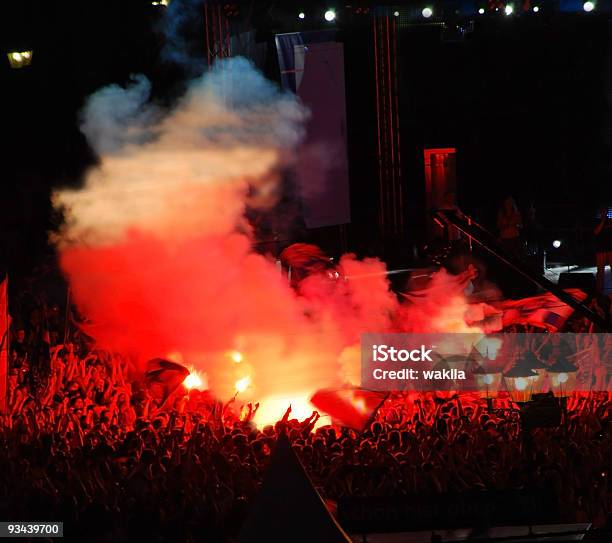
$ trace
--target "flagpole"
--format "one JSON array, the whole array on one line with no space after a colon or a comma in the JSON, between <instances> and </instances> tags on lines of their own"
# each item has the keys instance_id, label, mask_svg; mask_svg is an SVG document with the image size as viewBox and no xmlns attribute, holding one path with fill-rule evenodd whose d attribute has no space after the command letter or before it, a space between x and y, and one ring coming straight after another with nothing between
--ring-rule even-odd
<instances>
[{"instance_id":1,"label":"flagpole","mask_svg":"<svg viewBox=\"0 0 612 543\"><path fill-rule=\"evenodd\" d=\"M8 379L10 355L10 324L8 286L9 282L8 277L8 271L5 278L6 284L5 288L4 321L6 324L6 334L3 347L4 351L4 358L6 362L5 381L2 385L4 390L4 404L3 409L6 413L9 410L7 405L9 388L8 387Z\"/></svg>"},{"instance_id":2,"label":"flagpole","mask_svg":"<svg viewBox=\"0 0 612 543\"><path fill-rule=\"evenodd\" d=\"M1 284L1 293L3 308L2 322L5 329L1 331L2 335L0 345L0 375L1 379L0 384L0 414L4 414L8 412L8 392L9 352L10 332L8 302L8 273L5 274Z\"/></svg>"},{"instance_id":3,"label":"flagpole","mask_svg":"<svg viewBox=\"0 0 612 543\"><path fill-rule=\"evenodd\" d=\"M71 289L69 284L68 286L66 296L65 320L64 336L63 343L64 347L67 344L69 335L68 333L69 329L69 315L71 299Z\"/></svg>"}]
</instances>

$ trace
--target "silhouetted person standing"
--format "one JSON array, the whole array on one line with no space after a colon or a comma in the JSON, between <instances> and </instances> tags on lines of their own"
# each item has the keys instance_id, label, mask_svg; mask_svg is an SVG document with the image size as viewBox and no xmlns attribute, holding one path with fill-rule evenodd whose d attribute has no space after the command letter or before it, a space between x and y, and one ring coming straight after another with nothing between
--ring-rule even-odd
<instances>
[{"instance_id":1,"label":"silhouetted person standing","mask_svg":"<svg viewBox=\"0 0 612 543\"><path fill-rule=\"evenodd\" d=\"M601 209L599 224L594 228L595 239L597 272L596 276L597 284L597 289L599 293L604 293L605 277L605 270L606 266L612 267L612 220L608 216L608 208L606 207Z\"/></svg>"},{"instance_id":2,"label":"silhouetted person standing","mask_svg":"<svg viewBox=\"0 0 612 543\"><path fill-rule=\"evenodd\" d=\"M521 243L520 230L522 227L522 217L513 198L508 196L504 201L498 213L497 220L497 225L499 233L499 239L504 250L512 255L517 257L521 255Z\"/></svg>"}]
</instances>

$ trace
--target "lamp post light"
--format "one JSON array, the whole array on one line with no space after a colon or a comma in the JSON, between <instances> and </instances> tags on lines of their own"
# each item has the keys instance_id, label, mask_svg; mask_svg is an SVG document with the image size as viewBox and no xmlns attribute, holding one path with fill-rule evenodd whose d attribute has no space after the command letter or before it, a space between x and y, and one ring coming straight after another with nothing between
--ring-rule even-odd
<instances>
[{"instance_id":1,"label":"lamp post light","mask_svg":"<svg viewBox=\"0 0 612 543\"><path fill-rule=\"evenodd\" d=\"M534 353L530 349L524 353L523 361L524 365L536 373L538 377L533 385L533 393L537 393L544 392L545 381L547 376L548 368L542 361L538 359Z\"/></svg>"},{"instance_id":2,"label":"lamp post light","mask_svg":"<svg viewBox=\"0 0 612 543\"><path fill-rule=\"evenodd\" d=\"M476 387L480 394L481 398L485 399L487 403L487 408L489 412L494 412L493 399L497 398L502 379L502 374L501 370L480 366L471 372L474 376Z\"/></svg>"},{"instance_id":3,"label":"lamp post light","mask_svg":"<svg viewBox=\"0 0 612 543\"><path fill-rule=\"evenodd\" d=\"M564 417L564 420L567 420L567 399L571 394L575 388L577 378L578 368L564 356L560 356L548 369L548 373L550 377L551 386L553 393L559 400Z\"/></svg>"},{"instance_id":4,"label":"lamp post light","mask_svg":"<svg viewBox=\"0 0 612 543\"><path fill-rule=\"evenodd\" d=\"M567 398L575 388L578 369L574 364L568 361L566 357L563 356L548 368L548 372L550 376L552 390L556 397L561 398Z\"/></svg>"},{"instance_id":5,"label":"lamp post light","mask_svg":"<svg viewBox=\"0 0 612 543\"><path fill-rule=\"evenodd\" d=\"M520 406L528 402L531 398L536 383L539 377L537 373L528 367L523 359L506 372L503 375L506 387L513 401Z\"/></svg>"}]
</instances>

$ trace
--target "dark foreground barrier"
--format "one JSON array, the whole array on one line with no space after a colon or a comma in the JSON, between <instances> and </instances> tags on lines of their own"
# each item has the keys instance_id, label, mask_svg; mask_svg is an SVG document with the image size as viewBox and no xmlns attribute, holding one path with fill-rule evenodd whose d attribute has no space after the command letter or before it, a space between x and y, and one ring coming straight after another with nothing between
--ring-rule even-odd
<instances>
[{"instance_id":1,"label":"dark foreground barrier","mask_svg":"<svg viewBox=\"0 0 612 543\"><path fill-rule=\"evenodd\" d=\"M483 527L499 525L517 525L554 523L559 521L557 500L551 493L515 491L493 492L484 491L471 493L386 497L345 498L338 501L338 518L342 527L349 533L359 533L392 532L468 527Z\"/></svg>"}]
</instances>

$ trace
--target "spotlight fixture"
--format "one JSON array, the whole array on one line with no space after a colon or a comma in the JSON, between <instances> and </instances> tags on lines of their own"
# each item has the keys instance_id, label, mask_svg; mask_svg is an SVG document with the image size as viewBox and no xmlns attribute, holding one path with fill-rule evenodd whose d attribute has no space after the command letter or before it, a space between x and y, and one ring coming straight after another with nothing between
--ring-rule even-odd
<instances>
[{"instance_id":1,"label":"spotlight fixture","mask_svg":"<svg viewBox=\"0 0 612 543\"><path fill-rule=\"evenodd\" d=\"M12 51L7 54L8 58L11 68L16 69L25 67L30 65L32 61L33 51L31 50L26 50L24 51Z\"/></svg>"},{"instance_id":2,"label":"spotlight fixture","mask_svg":"<svg viewBox=\"0 0 612 543\"><path fill-rule=\"evenodd\" d=\"M336 14L334 10L327 10L324 15L324 17L327 22L331 22L335 20L336 18Z\"/></svg>"},{"instance_id":3,"label":"spotlight fixture","mask_svg":"<svg viewBox=\"0 0 612 543\"><path fill-rule=\"evenodd\" d=\"M396 11L392 14L396 17L399 17L400 14L399 11Z\"/></svg>"},{"instance_id":4,"label":"spotlight fixture","mask_svg":"<svg viewBox=\"0 0 612 543\"><path fill-rule=\"evenodd\" d=\"M537 5L533 7L533 11L534 13L538 13L539 11L539 5L538 7Z\"/></svg>"},{"instance_id":5,"label":"spotlight fixture","mask_svg":"<svg viewBox=\"0 0 612 543\"><path fill-rule=\"evenodd\" d=\"M160 6L167 7L169 3L169 0L153 0L151 3L151 5L156 6Z\"/></svg>"},{"instance_id":6,"label":"spotlight fixture","mask_svg":"<svg viewBox=\"0 0 612 543\"><path fill-rule=\"evenodd\" d=\"M595 3L591 1L588 1L583 4L583 10L586 12L590 12L594 10L595 8Z\"/></svg>"},{"instance_id":7,"label":"spotlight fixture","mask_svg":"<svg viewBox=\"0 0 612 543\"><path fill-rule=\"evenodd\" d=\"M298 14L298 18L301 19L305 19L305 13L303 12L301 12Z\"/></svg>"},{"instance_id":8,"label":"spotlight fixture","mask_svg":"<svg viewBox=\"0 0 612 543\"><path fill-rule=\"evenodd\" d=\"M509 16L510 14L511 16L514 11L514 8L512 4L507 4L509 5L506 5L504 10L506 15Z\"/></svg>"},{"instance_id":9,"label":"spotlight fixture","mask_svg":"<svg viewBox=\"0 0 612 543\"><path fill-rule=\"evenodd\" d=\"M483 8L479 8L478 11L479 14L481 15L485 13L485 9Z\"/></svg>"},{"instance_id":10,"label":"spotlight fixture","mask_svg":"<svg viewBox=\"0 0 612 543\"><path fill-rule=\"evenodd\" d=\"M556 249L560 248L562 244L562 241L560 240L555 240L552 242L552 246Z\"/></svg>"},{"instance_id":11,"label":"spotlight fixture","mask_svg":"<svg viewBox=\"0 0 612 543\"><path fill-rule=\"evenodd\" d=\"M433 9L430 7L424 7L422 11L422 15L423 17L428 19L429 18L433 15Z\"/></svg>"}]
</instances>

